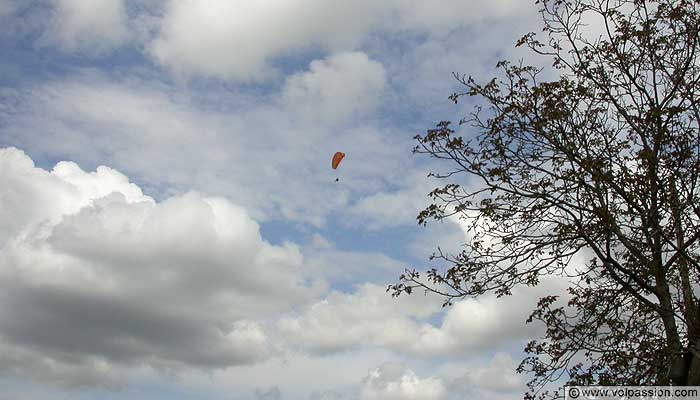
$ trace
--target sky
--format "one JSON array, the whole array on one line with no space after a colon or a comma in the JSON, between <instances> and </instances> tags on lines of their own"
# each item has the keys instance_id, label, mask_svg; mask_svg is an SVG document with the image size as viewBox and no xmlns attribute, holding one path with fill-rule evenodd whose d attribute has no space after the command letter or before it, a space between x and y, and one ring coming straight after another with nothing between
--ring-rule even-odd
<instances>
[{"instance_id":1,"label":"sky","mask_svg":"<svg viewBox=\"0 0 700 400\"><path fill-rule=\"evenodd\" d=\"M526 57L514 44L526 32L541 30L534 0L355 0L0 0L0 400L46 399L349 400L443 400L473 398L508 399L522 395L528 377L514 373L526 342L542 333L541 327L524 323L540 295L562 283L545 281L538 288L515 290L512 297L463 299L444 309L441 298L420 293L393 299L385 290L407 268L426 269L436 248L454 252L470 237L461 220L450 219L423 227L416 223L417 213L431 202L426 193L443 182L426 177L450 166L413 153L414 137L443 120L460 120L475 104L449 102L448 95L461 89L452 72L485 81L497 75L496 61ZM347 153L338 170L331 170L329 160L337 150Z\"/></svg>"}]
</instances>

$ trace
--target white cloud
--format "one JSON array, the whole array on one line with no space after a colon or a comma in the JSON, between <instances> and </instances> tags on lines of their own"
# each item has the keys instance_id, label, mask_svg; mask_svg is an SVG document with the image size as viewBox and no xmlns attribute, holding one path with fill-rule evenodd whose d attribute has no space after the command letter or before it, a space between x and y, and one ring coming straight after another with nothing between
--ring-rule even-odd
<instances>
[{"instance_id":1,"label":"white cloud","mask_svg":"<svg viewBox=\"0 0 700 400\"><path fill-rule=\"evenodd\" d=\"M468 384L483 389L495 392L509 392L515 390L523 390L525 386L522 376L517 373L516 370L519 363L514 360L511 356L505 353L497 353L487 365L483 367L476 367L467 372L464 377Z\"/></svg>"},{"instance_id":2,"label":"white cloud","mask_svg":"<svg viewBox=\"0 0 700 400\"><path fill-rule=\"evenodd\" d=\"M333 292L323 300L314 304L301 315L284 317L278 324L279 329L290 344L315 353L331 353L364 346L384 346L395 349L408 348L415 337L413 332L418 328L414 318L425 318L440 311L440 302L434 298L419 296L411 296L394 299L386 291L386 287L372 284L364 284L359 287L355 293L349 294L338 292Z\"/></svg>"},{"instance_id":3,"label":"white cloud","mask_svg":"<svg viewBox=\"0 0 700 400\"><path fill-rule=\"evenodd\" d=\"M160 34L150 46L152 56L161 64L181 75L209 76L240 81L258 81L269 77L275 72L270 62L280 56L289 55L294 51L305 50L314 46L351 48L371 24L377 20L376 10L384 9L380 2L366 1L351 2L317 1L308 2L296 1L279 2L270 0L253 2L222 0L213 0L205 2L189 0L172 0L164 17Z\"/></svg>"},{"instance_id":4,"label":"white cloud","mask_svg":"<svg viewBox=\"0 0 700 400\"><path fill-rule=\"evenodd\" d=\"M215 392L228 394L235 393L254 398L255 392L267 392L273 387L277 387L283 399L304 400L356 400L362 380L369 370L391 358L390 354L382 350L366 348L351 352L331 354L320 357L290 351L286 351L282 356L271 358L255 365L237 366L205 373L193 370L187 371L181 375L182 382L190 389L189 393Z\"/></svg>"},{"instance_id":5,"label":"white cloud","mask_svg":"<svg viewBox=\"0 0 700 400\"><path fill-rule=\"evenodd\" d=\"M389 181L399 179L410 166L410 143L390 128L379 130L372 124L349 121L347 125L331 127L298 121L293 111L286 109L275 100L267 102L215 91L210 97L198 98L174 88L135 78L116 82L98 74L82 73L63 81L38 86L11 99L17 103L2 133L6 140L31 152L53 159L70 158L92 166L107 162L150 188L164 188L172 193L193 190L224 196L247 208L257 221L281 218L321 227L330 213L338 215L345 210L352 197L385 189ZM348 154L338 171L330 169L330 157L340 149ZM25 135L29 131L42 133L38 135ZM333 182L337 175L342 182Z\"/></svg>"},{"instance_id":6,"label":"white cloud","mask_svg":"<svg viewBox=\"0 0 700 400\"><path fill-rule=\"evenodd\" d=\"M128 40L129 36L124 0L52 0L55 7L55 13L50 36L44 39L50 42L55 41L66 52L86 52L90 54L101 54L116 48Z\"/></svg>"},{"instance_id":7,"label":"white cloud","mask_svg":"<svg viewBox=\"0 0 700 400\"><path fill-rule=\"evenodd\" d=\"M282 101L287 108L291 109L303 119L310 121L339 122L350 117L359 117L375 108L381 103L383 90L386 82L385 72L381 64L370 59L366 54L359 52L338 53L323 60L316 60L312 61L307 72L298 73L287 78L282 94Z\"/></svg>"},{"instance_id":8,"label":"white cloud","mask_svg":"<svg viewBox=\"0 0 700 400\"><path fill-rule=\"evenodd\" d=\"M331 248L320 249L312 249L304 252L305 260L305 269L311 273L318 274L338 285L357 285L369 282L392 282L406 269L406 263L392 258L383 253L378 252L347 251Z\"/></svg>"},{"instance_id":9,"label":"white cloud","mask_svg":"<svg viewBox=\"0 0 700 400\"><path fill-rule=\"evenodd\" d=\"M477 23L496 20L501 21L522 17L523 2L508 0L484 1L453 0L441 3L439 7L424 1L370 1L366 0L349 2L324 0L275 2L270 0L253 2L220 0L202 2L191 0L171 0L164 15L159 36L149 45L151 54L157 62L178 74L186 76L206 76L245 82L263 80L275 74L274 61L286 55L319 47L327 51L353 51L373 33L394 33L401 31L439 35Z\"/></svg>"},{"instance_id":10,"label":"white cloud","mask_svg":"<svg viewBox=\"0 0 700 400\"><path fill-rule=\"evenodd\" d=\"M441 370L448 370L447 373L453 374L458 370L465 370L461 375L453 379L446 379L448 390L460 398L486 398L496 400L503 400L521 397L526 391L525 377L515 372L519 363L512 358L510 354L500 352L493 355L490 360L474 360L468 365L461 366L451 365L443 366Z\"/></svg>"},{"instance_id":11,"label":"white cloud","mask_svg":"<svg viewBox=\"0 0 700 400\"><path fill-rule=\"evenodd\" d=\"M317 289L302 284L302 255L295 245L272 246L261 238L258 226L243 209L222 198L208 198L192 192L156 203L116 171L103 167L92 173L86 173L72 163L59 163L50 173L34 166L31 160L18 149L0 150L0 194L3 199L3 222L9 222L0 245L0 319L0 343L25 359L25 363L8 371L50 381L99 381L99 372L84 377L78 372L90 370L91 363L105 366L105 381L111 381L113 366L143 364L155 367L198 366L212 368L259 362L276 352L258 319L273 315L305 302L318 295Z\"/></svg>"},{"instance_id":12,"label":"white cloud","mask_svg":"<svg viewBox=\"0 0 700 400\"><path fill-rule=\"evenodd\" d=\"M466 25L487 22L496 23L513 18L521 17L524 10L533 9L532 3L516 0L453 0L443 1L437 6L429 1L417 0L398 2L400 9L397 27L409 30L428 32L435 34L443 34L453 30L461 28Z\"/></svg>"},{"instance_id":13,"label":"white cloud","mask_svg":"<svg viewBox=\"0 0 700 400\"><path fill-rule=\"evenodd\" d=\"M435 377L422 378L418 376L411 370L400 364L390 362L370 371L363 384L360 395L360 400L439 400L447 398L447 390L442 380Z\"/></svg>"},{"instance_id":14,"label":"white cloud","mask_svg":"<svg viewBox=\"0 0 700 400\"><path fill-rule=\"evenodd\" d=\"M0 179L4 184L0 191L4 205L0 210L0 248L11 237L20 233L24 230L33 228L37 223L47 220L51 223L57 223L62 216L75 213L93 199L103 197L113 192L121 192L129 203L141 201L152 202L151 198L144 196L140 188L128 181L127 177L118 172L107 167L101 167L91 173L85 173L73 162L59 162L51 173L35 167L33 161L20 150L13 148L0 149Z\"/></svg>"},{"instance_id":15,"label":"white cloud","mask_svg":"<svg viewBox=\"0 0 700 400\"><path fill-rule=\"evenodd\" d=\"M312 236L311 243L311 247L316 250L325 250L329 249L333 247L333 243L331 243L328 239L321 235L317 233L316 233Z\"/></svg>"},{"instance_id":16,"label":"white cloud","mask_svg":"<svg viewBox=\"0 0 700 400\"><path fill-rule=\"evenodd\" d=\"M399 187L394 190L385 190L370 194L355 202L350 209L349 214L357 216L365 228L380 230L388 227L403 226L417 226L416 218L419 212L431 202L428 193L435 187L431 187L436 183L425 178L426 172L406 171L399 182L393 182Z\"/></svg>"},{"instance_id":17,"label":"white cloud","mask_svg":"<svg viewBox=\"0 0 700 400\"><path fill-rule=\"evenodd\" d=\"M424 325L418 334L418 338L413 345L413 352L429 356L454 354L477 350L482 351L528 338L537 333L537 327L530 325L525 326L525 320L535 305L535 299L528 296L526 301L518 291L517 295L499 299L492 297L485 297L478 299L468 299L459 301L447 310L441 326Z\"/></svg>"},{"instance_id":18,"label":"white cloud","mask_svg":"<svg viewBox=\"0 0 700 400\"><path fill-rule=\"evenodd\" d=\"M287 316L278 323L278 327L289 343L307 351L324 354L366 346L389 349L399 353L428 358L461 355L512 345L523 346L525 342L541 333L542 327L536 324L525 324L526 320L542 293L550 293L553 288L560 289L562 282L551 280L534 289L517 288L512 296L498 298L491 296L456 301L454 305L445 309L440 325L423 322L426 318L441 311L440 304L443 299L432 296L424 296L418 292L411 295L392 299L386 292L385 287L369 284L362 285L353 293L334 292L299 315Z\"/></svg>"}]
</instances>

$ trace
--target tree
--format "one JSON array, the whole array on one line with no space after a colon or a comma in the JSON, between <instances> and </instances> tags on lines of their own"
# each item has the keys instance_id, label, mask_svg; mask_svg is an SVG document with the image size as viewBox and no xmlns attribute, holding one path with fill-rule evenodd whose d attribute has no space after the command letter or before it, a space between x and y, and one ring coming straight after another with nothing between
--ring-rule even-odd
<instances>
[{"instance_id":1,"label":"tree","mask_svg":"<svg viewBox=\"0 0 700 400\"><path fill-rule=\"evenodd\" d=\"M544 275L557 275L571 282L567 293L553 293L541 299L527 322L539 321L546 326L545 336L528 344L518 371L532 374L526 398L560 397L562 392L550 389L564 383L575 385L700 385L700 318L698 301L700 268L700 109L699 4L689 0L537 0L543 17L545 39L543 43L531 32L516 43L552 61L552 68L537 68L520 63L500 62L501 77L484 83L455 74L465 90L449 96L455 103L466 98L476 99L474 111L455 126L445 120L418 137L415 151L441 160L451 169L429 174L446 182L431 192L432 203L417 216L420 224L455 216L469 223L474 236L458 254L435 253L433 259L447 265L424 273L409 269L389 290L395 295L425 289L445 296L447 305L454 299L491 293L508 296L516 285L536 286ZM589 262L572 263L584 256ZM469 184L459 183L461 178L470 178Z\"/></svg>"}]
</instances>

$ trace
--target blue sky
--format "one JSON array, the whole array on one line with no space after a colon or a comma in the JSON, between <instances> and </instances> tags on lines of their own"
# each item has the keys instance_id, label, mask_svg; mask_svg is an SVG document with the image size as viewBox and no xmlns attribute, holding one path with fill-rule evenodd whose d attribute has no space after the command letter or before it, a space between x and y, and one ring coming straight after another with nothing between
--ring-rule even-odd
<instances>
[{"instance_id":1,"label":"blue sky","mask_svg":"<svg viewBox=\"0 0 700 400\"><path fill-rule=\"evenodd\" d=\"M535 1L507 0L386 1L272 0L0 0L0 318L0 399L129 399L325 400L511 398L524 390L525 377L514 374L525 342L540 331L523 323L541 291L562 283L545 282L544 289L517 292L508 299L466 299L445 310L440 299L419 294L393 300L384 290L408 267L425 267L436 246L455 251L469 236L457 219L417 227L415 215L430 202L426 194L441 182L427 179L428 172L443 170L448 166L412 154L413 137L444 119L459 120L471 105L454 105L446 98L460 87L450 74L457 71L486 81L496 74L495 61L525 56L512 46L523 33L540 30ZM329 167L335 150L348 154L336 172Z\"/></svg>"}]
</instances>

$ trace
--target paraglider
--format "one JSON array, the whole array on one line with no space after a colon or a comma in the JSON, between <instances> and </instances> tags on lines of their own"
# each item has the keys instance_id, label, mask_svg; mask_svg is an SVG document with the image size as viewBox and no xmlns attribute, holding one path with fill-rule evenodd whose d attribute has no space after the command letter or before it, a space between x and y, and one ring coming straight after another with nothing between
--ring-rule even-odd
<instances>
[{"instance_id":1,"label":"paraglider","mask_svg":"<svg viewBox=\"0 0 700 400\"><path fill-rule=\"evenodd\" d=\"M341 152L336 152L333 157L332 160L332 164L331 164L333 169L337 169L337 168L342 160L345 156L345 153Z\"/></svg>"},{"instance_id":2,"label":"paraglider","mask_svg":"<svg viewBox=\"0 0 700 400\"><path fill-rule=\"evenodd\" d=\"M332 168L335 170L337 169L340 163L343 159L345 157L345 153L341 152L336 152L333 156L331 164ZM337 183L339 180L337 177L335 180Z\"/></svg>"}]
</instances>

